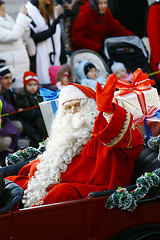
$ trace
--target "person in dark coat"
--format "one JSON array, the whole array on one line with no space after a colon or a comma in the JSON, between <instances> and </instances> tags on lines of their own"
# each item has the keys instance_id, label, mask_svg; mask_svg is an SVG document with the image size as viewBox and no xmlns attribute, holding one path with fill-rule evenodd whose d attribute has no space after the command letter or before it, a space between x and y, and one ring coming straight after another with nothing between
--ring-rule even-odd
<instances>
[{"instance_id":1,"label":"person in dark coat","mask_svg":"<svg viewBox=\"0 0 160 240\"><path fill-rule=\"evenodd\" d=\"M1 122L0 137L0 141L1 143L1 140L4 145L3 147L1 144L0 149L0 166L5 166L5 159L8 154L12 153L17 150L17 143L19 138L19 134L17 129L12 123L8 116L7 115L3 117L2 116ZM7 114L15 111L15 110L12 105L9 104L5 101L4 100L2 96L0 94L0 99L2 102L2 111L1 113L2 115L7 113Z\"/></svg>"},{"instance_id":2,"label":"person in dark coat","mask_svg":"<svg viewBox=\"0 0 160 240\"><path fill-rule=\"evenodd\" d=\"M73 50L84 49L89 49L99 53L103 52L104 42L104 40L108 37L124 36L129 35L134 35L130 31L124 28L120 23L120 22L114 19L107 5L107 1L105 0L89 0L89 1L80 7L80 12L78 16L73 23L72 28L72 48Z\"/></svg>"},{"instance_id":3,"label":"person in dark coat","mask_svg":"<svg viewBox=\"0 0 160 240\"><path fill-rule=\"evenodd\" d=\"M20 113L22 120L24 131L25 136L28 136L31 140L31 141L30 145L34 147L38 147L40 142L46 139L47 137L47 133L46 129L41 112L38 105L43 99L39 94L39 88L37 75L33 72L29 71L24 73L23 81L24 83L24 89L21 90L17 96L17 103L19 110L21 110L32 107L30 108L33 108L26 111L23 111Z\"/></svg>"},{"instance_id":4,"label":"person in dark coat","mask_svg":"<svg viewBox=\"0 0 160 240\"><path fill-rule=\"evenodd\" d=\"M12 105L15 110L19 110L17 108L17 97L16 90L11 87L11 86L13 82L12 74L8 66L4 65L4 62L0 60L0 93L5 101L9 104ZM23 126L21 122L21 120L19 114L13 114L15 115L10 115L9 117L12 122L12 123L18 130L18 131L20 134L21 135L23 131Z\"/></svg>"},{"instance_id":5,"label":"person in dark coat","mask_svg":"<svg viewBox=\"0 0 160 240\"><path fill-rule=\"evenodd\" d=\"M108 6L114 18L118 20L124 26L137 36L139 36L141 39L144 35L145 23L145 18L146 12L148 8L148 1L146 0L109 0L108 2Z\"/></svg>"}]
</instances>

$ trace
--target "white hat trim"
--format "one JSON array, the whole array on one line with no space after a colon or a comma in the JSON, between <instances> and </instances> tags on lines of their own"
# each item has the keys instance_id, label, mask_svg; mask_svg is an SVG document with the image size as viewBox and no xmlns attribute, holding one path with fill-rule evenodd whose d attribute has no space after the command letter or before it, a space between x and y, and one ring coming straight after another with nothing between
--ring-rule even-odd
<instances>
[{"instance_id":1,"label":"white hat trim","mask_svg":"<svg viewBox=\"0 0 160 240\"><path fill-rule=\"evenodd\" d=\"M8 69L8 67L6 66L2 66L4 67L0 67L0 72L1 72Z\"/></svg>"},{"instance_id":2,"label":"white hat trim","mask_svg":"<svg viewBox=\"0 0 160 240\"><path fill-rule=\"evenodd\" d=\"M25 80L33 79L37 80L39 79L35 76L30 75L26 77Z\"/></svg>"},{"instance_id":3,"label":"white hat trim","mask_svg":"<svg viewBox=\"0 0 160 240\"><path fill-rule=\"evenodd\" d=\"M61 91L59 95L59 105L61 105L66 102L71 100L88 98L81 90L73 85L68 85L64 87Z\"/></svg>"}]
</instances>

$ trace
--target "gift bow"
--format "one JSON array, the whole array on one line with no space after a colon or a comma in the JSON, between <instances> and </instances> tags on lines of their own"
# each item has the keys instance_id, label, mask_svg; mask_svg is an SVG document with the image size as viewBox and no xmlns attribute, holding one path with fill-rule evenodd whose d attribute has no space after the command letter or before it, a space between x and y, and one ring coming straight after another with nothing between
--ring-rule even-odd
<instances>
[{"instance_id":1,"label":"gift bow","mask_svg":"<svg viewBox=\"0 0 160 240\"><path fill-rule=\"evenodd\" d=\"M151 89L151 85L153 85L155 84L154 80L149 79L149 78L146 72L145 75L139 67L133 74L132 84L126 81L118 79L116 86L120 91L119 93L114 96L116 97L119 95L124 95L132 92L136 94L141 108L144 115L147 115L147 109L146 105L145 98L143 91L146 91Z\"/></svg>"},{"instance_id":2,"label":"gift bow","mask_svg":"<svg viewBox=\"0 0 160 240\"><path fill-rule=\"evenodd\" d=\"M44 101L48 101L57 99L59 96L60 90L55 91L55 92L45 88L42 88L38 91L40 91L40 96L42 96Z\"/></svg>"},{"instance_id":3,"label":"gift bow","mask_svg":"<svg viewBox=\"0 0 160 240\"><path fill-rule=\"evenodd\" d=\"M154 80L150 79L149 78L147 73L144 74L141 69L137 69L133 74L132 84L126 81L118 79L116 86L120 91L119 95L123 95L134 91L144 91L149 90L151 89L151 85L153 85L155 84Z\"/></svg>"},{"instance_id":4,"label":"gift bow","mask_svg":"<svg viewBox=\"0 0 160 240\"><path fill-rule=\"evenodd\" d=\"M143 121L144 119L144 125L147 138L148 140L151 135L151 133L147 125L147 118L151 118L157 116L158 119L160 119L160 110L158 110L155 106L151 106L147 114L148 115L144 115L135 121L134 120L135 124L137 124Z\"/></svg>"},{"instance_id":5,"label":"gift bow","mask_svg":"<svg viewBox=\"0 0 160 240\"><path fill-rule=\"evenodd\" d=\"M153 105L154 106L151 106L146 115L144 115L133 122L136 124L140 123L141 122L147 118L151 118L151 117L155 116L156 112L159 110Z\"/></svg>"},{"instance_id":6,"label":"gift bow","mask_svg":"<svg viewBox=\"0 0 160 240\"><path fill-rule=\"evenodd\" d=\"M55 91L55 92L45 88L42 88L38 91L40 91L40 96L42 96L44 101L51 101L51 105L53 110L54 115L55 114L57 110L57 106L55 101L53 101L59 98L59 96L60 90Z\"/></svg>"}]
</instances>

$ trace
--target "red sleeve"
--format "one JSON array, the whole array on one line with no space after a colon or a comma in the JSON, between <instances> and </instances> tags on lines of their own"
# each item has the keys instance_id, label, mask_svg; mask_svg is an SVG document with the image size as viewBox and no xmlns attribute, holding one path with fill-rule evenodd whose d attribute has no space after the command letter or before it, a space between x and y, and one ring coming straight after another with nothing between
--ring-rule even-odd
<instances>
[{"instance_id":1,"label":"red sleeve","mask_svg":"<svg viewBox=\"0 0 160 240\"><path fill-rule=\"evenodd\" d=\"M126 152L126 154L130 156L130 158L136 159L140 153L142 149L143 145L143 138L137 127L134 126L133 120L133 116L123 108L118 105L115 104L115 109L112 117L109 123L108 124L106 120L104 117L102 112L100 112L95 122L94 128L93 131L93 136L100 140L103 144L111 148L116 148L120 150L121 151Z\"/></svg>"},{"instance_id":2,"label":"red sleeve","mask_svg":"<svg viewBox=\"0 0 160 240\"><path fill-rule=\"evenodd\" d=\"M99 51L101 47L101 45L100 43L95 41L93 37L93 39L87 37L88 31L89 26L90 28L90 21L88 21L88 17L85 11L81 11L78 16L75 20L72 27L72 46L73 50L80 49L91 49L96 52L100 52Z\"/></svg>"},{"instance_id":3,"label":"red sleeve","mask_svg":"<svg viewBox=\"0 0 160 240\"><path fill-rule=\"evenodd\" d=\"M155 64L160 62L160 4L157 3L157 4L152 5L149 10L147 21L147 34L149 39L151 50L151 54L154 59Z\"/></svg>"}]
</instances>

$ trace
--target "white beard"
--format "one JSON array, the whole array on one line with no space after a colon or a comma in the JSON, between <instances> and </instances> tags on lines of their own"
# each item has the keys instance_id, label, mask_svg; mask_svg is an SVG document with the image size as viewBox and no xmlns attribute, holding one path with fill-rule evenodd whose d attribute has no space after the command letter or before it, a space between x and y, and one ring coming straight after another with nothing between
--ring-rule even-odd
<instances>
[{"instance_id":1,"label":"white beard","mask_svg":"<svg viewBox=\"0 0 160 240\"><path fill-rule=\"evenodd\" d=\"M56 184L60 182L61 172L65 172L68 164L72 163L72 158L80 154L84 146L92 137L92 132L95 119L99 112L96 109L96 102L92 99L88 99L87 102L80 112L73 114L69 114L65 115L64 110L61 106L59 109L56 118L53 123L51 132L51 136L46 146L46 150L43 154L39 156L40 162L37 166L37 170L34 177L29 181L28 186L24 193L23 202L25 205L25 207L30 207L42 198L47 194L46 189L49 185Z\"/></svg>"}]
</instances>

